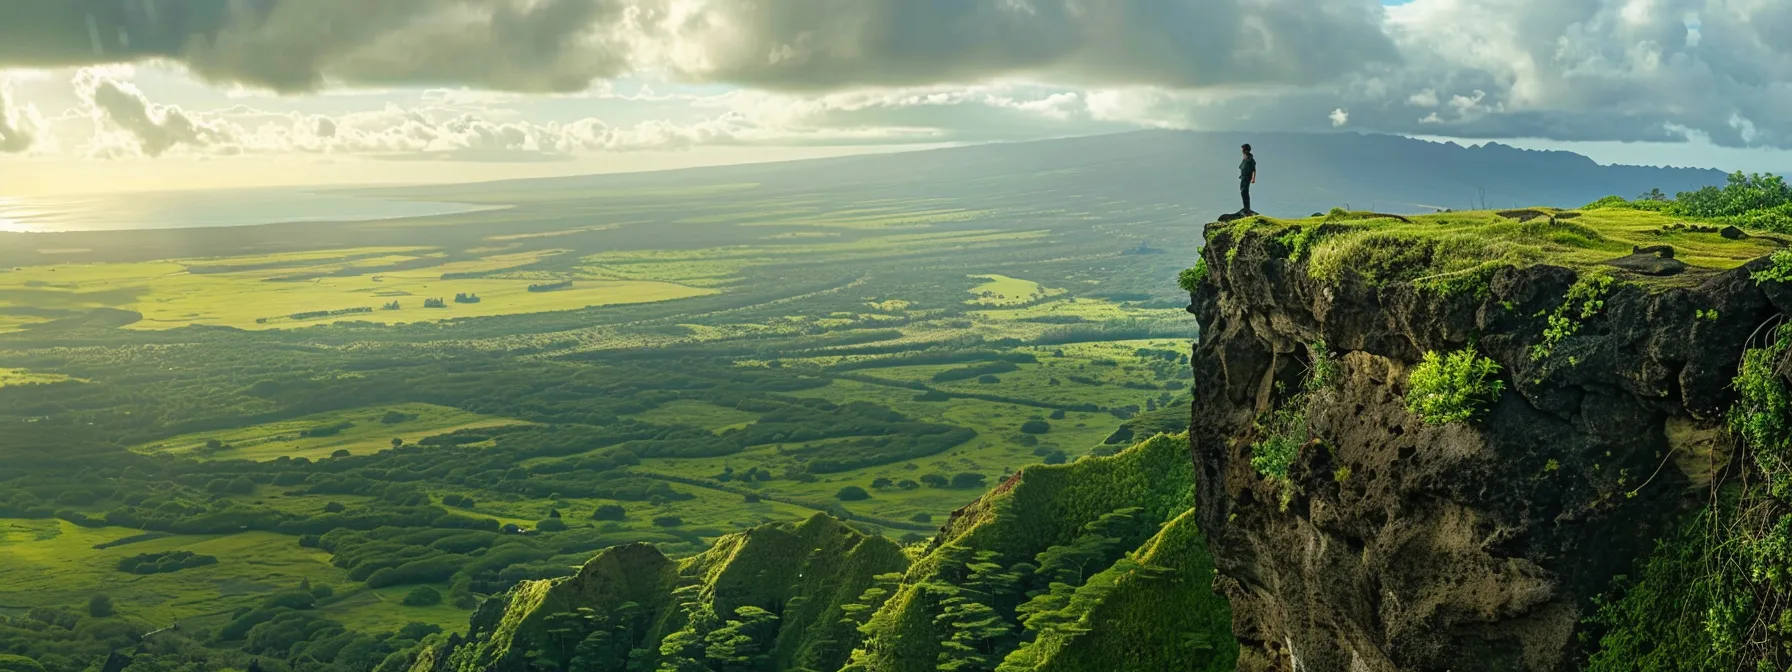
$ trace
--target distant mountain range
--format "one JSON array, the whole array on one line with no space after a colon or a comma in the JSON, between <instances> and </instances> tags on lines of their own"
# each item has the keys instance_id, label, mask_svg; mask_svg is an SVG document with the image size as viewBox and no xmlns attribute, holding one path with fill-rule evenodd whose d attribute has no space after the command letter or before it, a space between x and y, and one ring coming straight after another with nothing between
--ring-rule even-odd
<instances>
[{"instance_id":1,"label":"distant mountain range","mask_svg":"<svg viewBox=\"0 0 1792 672\"><path fill-rule=\"evenodd\" d=\"M1078 192L1103 199L1176 204L1219 213L1239 208L1236 183L1241 143L1252 143L1259 163L1259 184L1253 189L1255 209L1270 215L1303 216L1335 206L1401 212L1534 206L1575 207L1607 195L1633 197L1656 187L1669 194L1725 182L1726 174L1719 170L1602 165L1573 152L1525 150L1495 143L1469 147L1389 135L1286 133L1246 134L1156 130L1018 143L1006 143L900 153L625 174L523 180L427 189L444 195L486 192L524 193L533 190L663 188L694 184L757 183L766 191L817 192L838 188L883 190L891 197L917 196L971 198L980 193L1007 197L1019 192L1049 193Z\"/></svg>"}]
</instances>

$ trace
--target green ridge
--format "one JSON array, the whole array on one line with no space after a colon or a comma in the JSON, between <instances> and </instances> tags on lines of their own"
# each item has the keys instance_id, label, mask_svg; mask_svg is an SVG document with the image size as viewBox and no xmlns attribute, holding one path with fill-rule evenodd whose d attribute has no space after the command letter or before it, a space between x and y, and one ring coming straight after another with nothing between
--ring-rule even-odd
<instances>
[{"instance_id":1,"label":"green ridge","mask_svg":"<svg viewBox=\"0 0 1792 672\"><path fill-rule=\"evenodd\" d=\"M976 583L1003 572L978 566L1000 567L1021 575L1048 552L1074 548L1088 525L1127 508L1148 533L1120 546L1151 563L1170 563L1173 574L1121 566L1110 576L1094 570L1085 585L1101 582L1124 584L1127 590L1085 595L1089 604L1073 600L1056 610L1071 621L1077 611L1090 611L1102 628L1089 636L1090 641L1200 637L1230 638L1230 616L1222 600L1205 587L1212 581L1204 543L1185 514L1192 510L1194 478L1185 436L1158 435L1112 457L1092 457L1068 465L1029 467L953 517L929 553L912 567L897 590L864 628L868 640L847 670L886 672L990 669L1037 634L1022 627L1020 606L1053 591L1022 576L1023 595L978 594ZM1200 586L1188 600L1217 610L1218 618L1150 619L1110 623L1108 613L1128 613L1136 586L1148 573L1154 581L1190 579ZM1153 670L1155 663L1116 657L1111 643L1071 656L1054 655L1073 634L1052 634L1036 663L1014 657L1002 670L1077 669L1065 665L1098 665L1079 669ZM971 621L989 621L990 632L1008 631L978 647L983 661L968 661L945 643L964 630L965 619L939 618L955 598L985 601L995 614ZM1234 653L1219 650L1209 653L1172 654L1179 669L1231 668ZM1117 554L1093 570L1107 569L1122 557ZM1185 525L1158 529L1176 519Z\"/></svg>"},{"instance_id":2,"label":"green ridge","mask_svg":"<svg viewBox=\"0 0 1792 672\"><path fill-rule=\"evenodd\" d=\"M1105 598L1091 602L1073 627L1041 634L1035 643L1010 654L999 669L1003 672L1077 672L1085 670L1186 670L1192 672L1220 672L1233 670L1239 646L1230 634L1231 618L1228 602L1210 588L1215 571L1206 550L1206 540L1197 527L1193 508L1171 521L1158 535L1131 556L1132 563L1120 563L1091 579L1089 585L1107 586Z\"/></svg>"},{"instance_id":3,"label":"green ridge","mask_svg":"<svg viewBox=\"0 0 1792 672\"><path fill-rule=\"evenodd\" d=\"M673 561L648 543L603 550L572 577L525 582L479 608L466 637L439 638L412 657L408 672L636 671L743 672L931 671L1218 670L1231 668L1236 657L1226 602L1210 590L1213 569L1192 513L1193 474L1184 435L1159 435L1111 457L1090 457L1072 464L1028 468L959 512L918 560L884 537L866 535L831 517L819 514L799 524L773 524L722 537L708 551ZM988 641L973 641L967 633L1006 633Z\"/></svg>"}]
</instances>

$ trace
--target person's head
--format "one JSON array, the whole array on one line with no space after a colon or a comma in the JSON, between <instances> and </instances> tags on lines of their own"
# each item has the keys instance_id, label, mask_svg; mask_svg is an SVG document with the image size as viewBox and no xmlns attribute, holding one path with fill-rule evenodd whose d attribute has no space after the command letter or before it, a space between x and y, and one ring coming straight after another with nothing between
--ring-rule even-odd
<instances>
[{"instance_id":1,"label":"person's head","mask_svg":"<svg viewBox=\"0 0 1792 672\"><path fill-rule=\"evenodd\" d=\"M1247 144L1243 144L1241 148L1244 155L1248 156L1252 154L1252 148L1250 144L1246 143Z\"/></svg>"}]
</instances>

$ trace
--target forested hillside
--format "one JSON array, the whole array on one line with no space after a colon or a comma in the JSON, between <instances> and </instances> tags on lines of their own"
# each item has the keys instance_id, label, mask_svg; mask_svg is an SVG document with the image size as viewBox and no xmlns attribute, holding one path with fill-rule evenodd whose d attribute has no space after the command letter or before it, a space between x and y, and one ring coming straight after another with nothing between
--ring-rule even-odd
<instances>
[{"instance_id":1,"label":"forested hillside","mask_svg":"<svg viewBox=\"0 0 1792 672\"><path fill-rule=\"evenodd\" d=\"M644 543L603 550L573 577L522 583L480 609L467 636L437 637L416 652L410 672L541 670L747 670L773 672L812 670L1229 670L1236 655L1226 603L1210 590L1211 567L1191 510L1193 477L1182 436L1159 435L1111 457L1091 457L1070 465L1028 467L953 516L933 543L904 550L884 539L864 535L825 515L725 536L706 552L675 562Z\"/></svg>"}]
</instances>

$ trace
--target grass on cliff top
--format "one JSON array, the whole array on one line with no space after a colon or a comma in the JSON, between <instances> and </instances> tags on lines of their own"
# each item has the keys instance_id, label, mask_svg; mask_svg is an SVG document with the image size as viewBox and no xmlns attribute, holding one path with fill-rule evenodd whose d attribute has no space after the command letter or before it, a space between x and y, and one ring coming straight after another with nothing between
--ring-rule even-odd
<instances>
[{"instance_id":1,"label":"grass on cliff top","mask_svg":"<svg viewBox=\"0 0 1792 672\"><path fill-rule=\"evenodd\" d=\"M1226 230L1232 237L1252 229L1281 230L1273 236L1294 260L1309 260L1309 272L1317 279L1334 282L1352 274L1373 285L1395 282L1425 283L1448 289L1456 283L1468 283L1502 266L1523 267L1547 263L1583 270L1612 269L1602 264L1632 254L1635 248L1665 245L1674 247L1675 258L1689 265L1688 273L1729 270L1781 248L1779 241L1763 236L1730 241L1715 232L1720 226L1647 211L1604 208L1574 211L1534 208L1543 215L1524 221L1492 211L1450 212L1401 218L1339 211L1320 217L1292 220L1257 217L1231 224ZM1696 231L1678 224L1710 225L1709 232Z\"/></svg>"}]
</instances>

